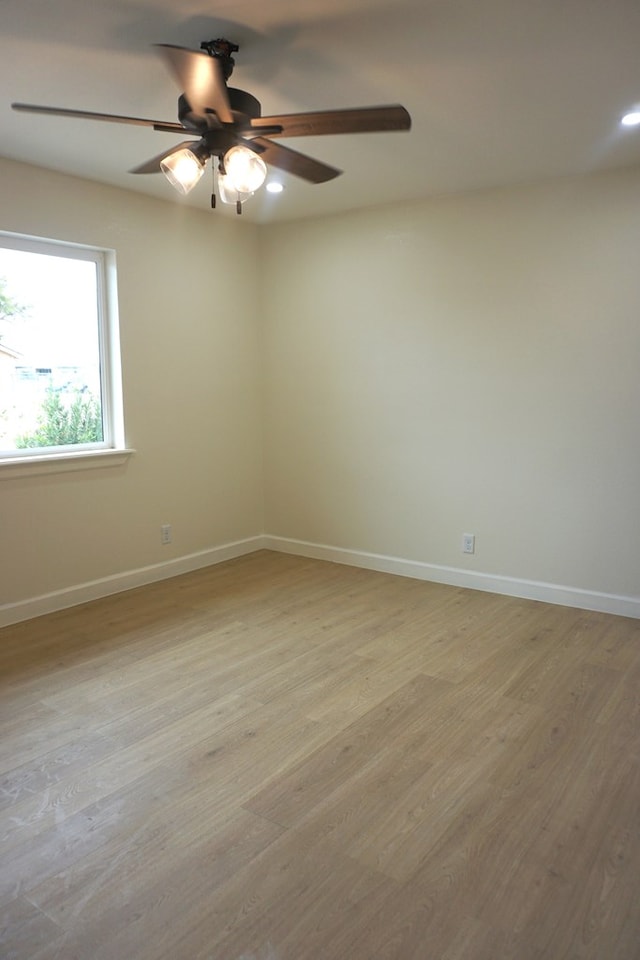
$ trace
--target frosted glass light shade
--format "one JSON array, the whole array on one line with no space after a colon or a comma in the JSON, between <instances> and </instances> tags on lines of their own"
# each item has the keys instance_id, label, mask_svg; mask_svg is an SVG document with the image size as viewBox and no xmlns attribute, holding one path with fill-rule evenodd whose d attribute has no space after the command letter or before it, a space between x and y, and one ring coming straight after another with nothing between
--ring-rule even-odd
<instances>
[{"instance_id":1,"label":"frosted glass light shade","mask_svg":"<svg viewBox=\"0 0 640 960\"><path fill-rule=\"evenodd\" d=\"M233 204L242 203L253 195L253 191L249 192L238 191L233 184L228 175L219 174L217 182L219 195L222 202L228 204Z\"/></svg>"},{"instance_id":2,"label":"frosted glass light shade","mask_svg":"<svg viewBox=\"0 0 640 960\"><path fill-rule=\"evenodd\" d=\"M161 169L171 184L180 192L186 195L197 183L203 174L206 164L206 160L201 160L190 148L185 148L169 155L160 162Z\"/></svg>"},{"instance_id":3,"label":"frosted glass light shade","mask_svg":"<svg viewBox=\"0 0 640 960\"><path fill-rule=\"evenodd\" d=\"M224 168L227 181L237 193L250 195L262 185L267 175L266 165L260 156L248 148L241 146L234 146L224 156Z\"/></svg>"}]
</instances>

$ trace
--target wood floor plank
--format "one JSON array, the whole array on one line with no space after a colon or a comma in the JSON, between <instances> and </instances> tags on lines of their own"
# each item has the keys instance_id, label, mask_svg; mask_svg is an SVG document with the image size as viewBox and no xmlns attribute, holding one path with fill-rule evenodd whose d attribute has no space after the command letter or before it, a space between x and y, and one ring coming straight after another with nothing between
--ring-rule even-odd
<instances>
[{"instance_id":1,"label":"wood floor plank","mask_svg":"<svg viewBox=\"0 0 640 960\"><path fill-rule=\"evenodd\" d=\"M0 956L16 960L439 960L639 960L640 927L640 621L394 577L358 568L263 552L0 630Z\"/></svg>"},{"instance_id":2,"label":"wood floor plank","mask_svg":"<svg viewBox=\"0 0 640 960\"><path fill-rule=\"evenodd\" d=\"M491 703L468 705L474 715L472 736L466 722L451 722L451 691L445 691L429 704L430 730L420 725L400 738L380 739L372 752L339 781L331 792L314 798L319 802L305 807L304 819L293 819L294 823L314 822L317 829L355 859L398 880L409 880L432 854L458 813L473 808L477 800L484 800L491 792L488 780L498 758L512 750L538 713L527 706L507 701L497 706ZM296 789L296 778L307 772L298 768L285 778L289 791ZM273 793L268 789L257 799L258 805ZM276 808L273 814L277 819L283 811ZM442 751L445 734L448 748Z\"/></svg>"},{"instance_id":3,"label":"wood floor plank","mask_svg":"<svg viewBox=\"0 0 640 960\"><path fill-rule=\"evenodd\" d=\"M283 826L291 826L298 822L353 775L375 761L377 752L405 734L406 730L419 723L424 714L426 702L443 694L444 682L419 675L363 717L356 721L317 750L309 754L294 767L280 776L271 778L267 785L245 804L246 808Z\"/></svg>"},{"instance_id":4,"label":"wood floor plank","mask_svg":"<svg viewBox=\"0 0 640 960\"><path fill-rule=\"evenodd\" d=\"M49 946L52 942L60 943L63 931L45 914L26 899L21 898L7 907L0 906L0 955L6 960L12 960L12 958L35 957L41 949Z\"/></svg>"},{"instance_id":5,"label":"wood floor plank","mask_svg":"<svg viewBox=\"0 0 640 960\"><path fill-rule=\"evenodd\" d=\"M195 904L202 905L203 891L208 897L231 876L277 839L283 830L243 810L227 811L220 815L207 804L203 793L200 809L174 803L152 822L140 826L136 835L131 835L117 845L107 862L100 850L79 861L69 870L51 877L30 891L27 898L64 930L62 956L89 955L94 958L158 956L171 942L179 946Z\"/></svg>"},{"instance_id":6,"label":"wood floor plank","mask_svg":"<svg viewBox=\"0 0 640 960\"><path fill-rule=\"evenodd\" d=\"M357 942L361 931L384 905L396 886L391 880L354 862L313 832L286 831L278 840L233 876L220 888L207 913L193 908L181 926L179 946L184 955L197 958L250 956L270 948L275 956L308 960L318 957L345 957L357 955ZM177 943L167 945L159 955L159 960L168 960L176 956Z\"/></svg>"},{"instance_id":7,"label":"wood floor plank","mask_svg":"<svg viewBox=\"0 0 640 960\"><path fill-rule=\"evenodd\" d=\"M114 752L117 748L116 742L101 732L90 730L77 740L71 739L60 747L43 753L35 759L26 761L0 776L0 809L6 809L22 802L31 800L35 797L42 797L49 788L64 778L78 774L91 764ZM14 816L13 811L6 816Z\"/></svg>"},{"instance_id":8,"label":"wood floor plank","mask_svg":"<svg viewBox=\"0 0 640 960\"><path fill-rule=\"evenodd\" d=\"M42 791L12 806L9 812L11 822L6 827L2 836L3 845L6 850L63 822L66 818L103 799L160 767L164 769L199 741L206 740L212 730L219 732L239 718L243 719L255 706L234 695L205 705L170 724L165 724L149 736L138 738L130 745L109 751L98 760L93 760L80 770L76 769Z\"/></svg>"}]
</instances>

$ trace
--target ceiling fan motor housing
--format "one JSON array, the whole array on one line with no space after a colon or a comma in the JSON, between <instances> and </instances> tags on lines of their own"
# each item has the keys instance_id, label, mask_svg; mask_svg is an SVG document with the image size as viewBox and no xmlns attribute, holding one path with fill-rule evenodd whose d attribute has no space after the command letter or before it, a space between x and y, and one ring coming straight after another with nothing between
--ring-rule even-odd
<instances>
[{"instance_id":1,"label":"ceiling fan motor housing","mask_svg":"<svg viewBox=\"0 0 640 960\"><path fill-rule=\"evenodd\" d=\"M234 115L235 122L259 118L261 115L261 103L254 96L247 92L236 88L227 88L230 107ZM207 127L203 122L202 116L193 112L185 94L181 94L178 100L178 120L185 128L201 134L205 132ZM216 115L213 111L211 115L217 126Z\"/></svg>"}]
</instances>

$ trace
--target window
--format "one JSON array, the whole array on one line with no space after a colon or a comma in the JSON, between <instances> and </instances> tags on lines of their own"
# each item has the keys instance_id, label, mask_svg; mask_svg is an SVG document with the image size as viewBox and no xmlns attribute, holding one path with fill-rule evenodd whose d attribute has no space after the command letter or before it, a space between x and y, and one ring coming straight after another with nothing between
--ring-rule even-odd
<instances>
[{"instance_id":1,"label":"window","mask_svg":"<svg viewBox=\"0 0 640 960\"><path fill-rule=\"evenodd\" d=\"M115 451L124 451L117 314L115 291L115 258L112 251L0 233L0 464L11 464L73 459L80 461Z\"/></svg>"}]
</instances>

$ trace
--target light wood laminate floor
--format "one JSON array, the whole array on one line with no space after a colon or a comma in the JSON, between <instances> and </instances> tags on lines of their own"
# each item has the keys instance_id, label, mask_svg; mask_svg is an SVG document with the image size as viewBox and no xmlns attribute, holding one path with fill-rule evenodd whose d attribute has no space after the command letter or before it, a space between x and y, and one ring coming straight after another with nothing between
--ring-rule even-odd
<instances>
[{"instance_id":1,"label":"light wood laminate floor","mask_svg":"<svg viewBox=\"0 0 640 960\"><path fill-rule=\"evenodd\" d=\"M2 736L0 740L0 956L5 960L535 960L639 960L640 946L640 621L459 589L262 551L225 564L0 630Z\"/></svg>"}]
</instances>

